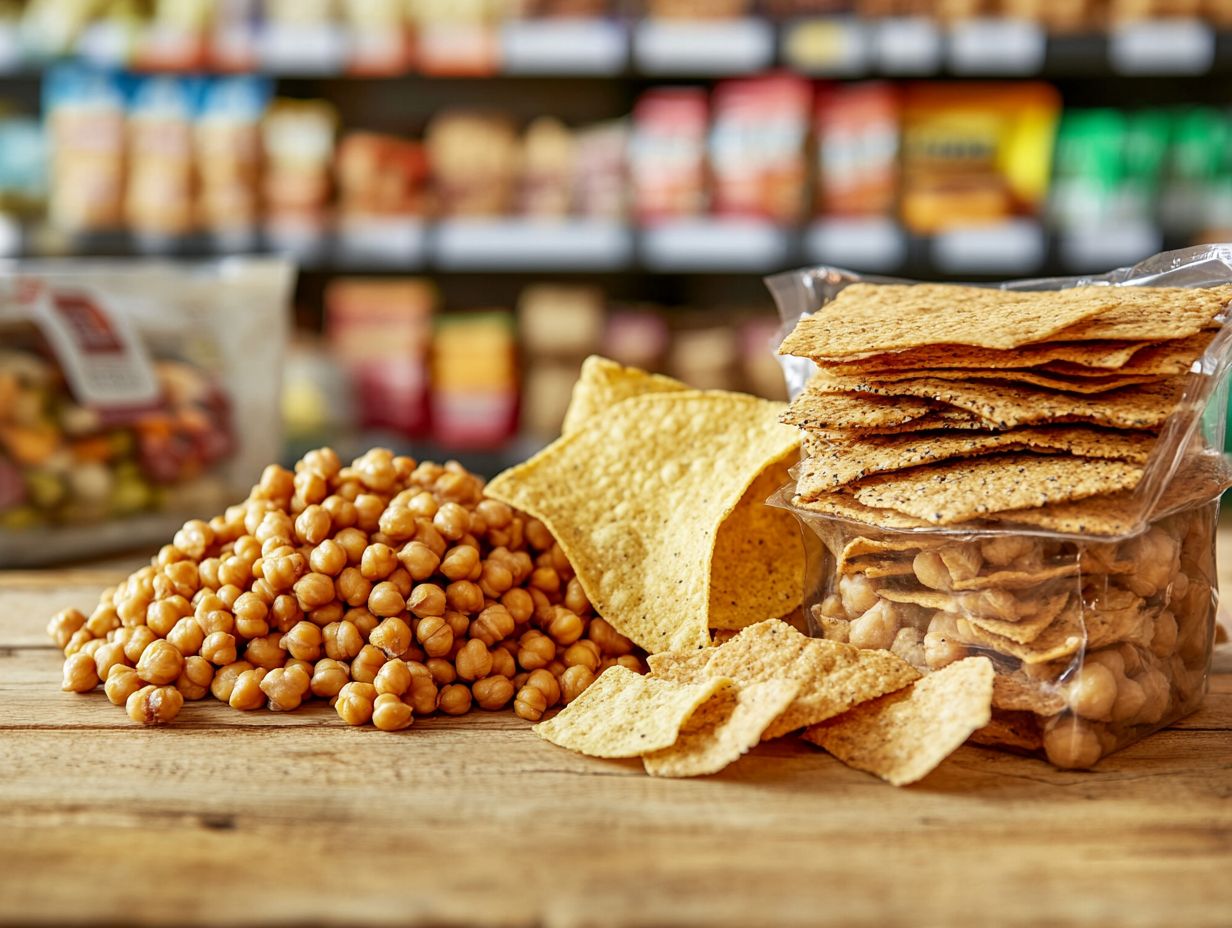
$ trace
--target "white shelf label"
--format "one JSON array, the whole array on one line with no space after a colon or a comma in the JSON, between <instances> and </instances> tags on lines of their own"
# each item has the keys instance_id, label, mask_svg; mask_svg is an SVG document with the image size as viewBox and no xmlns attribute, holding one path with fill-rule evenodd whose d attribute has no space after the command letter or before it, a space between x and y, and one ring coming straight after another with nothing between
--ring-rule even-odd
<instances>
[{"instance_id":1,"label":"white shelf label","mask_svg":"<svg viewBox=\"0 0 1232 928\"><path fill-rule=\"evenodd\" d=\"M875 58L881 72L888 74L931 74L940 70L943 58L943 34L934 20L922 17L895 17L883 20L877 25L875 33Z\"/></svg>"},{"instance_id":2,"label":"white shelf label","mask_svg":"<svg viewBox=\"0 0 1232 928\"><path fill-rule=\"evenodd\" d=\"M341 73L349 56L348 42L344 32L328 24L312 25L289 25L267 24L261 36L260 47L260 60L264 69L273 73L297 73L330 74Z\"/></svg>"},{"instance_id":3,"label":"white shelf label","mask_svg":"<svg viewBox=\"0 0 1232 928\"><path fill-rule=\"evenodd\" d=\"M339 228L338 239L339 258L343 261L368 261L398 267L417 267L423 264L426 237L423 223L419 220L385 219L375 219L347 221Z\"/></svg>"},{"instance_id":4,"label":"white shelf label","mask_svg":"<svg viewBox=\"0 0 1232 928\"><path fill-rule=\"evenodd\" d=\"M906 259L907 245L906 235L894 220L884 217L863 217L837 218L818 220L806 231L804 245L808 261L836 265L855 270L870 271L891 271L901 266Z\"/></svg>"},{"instance_id":5,"label":"white shelf label","mask_svg":"<svg viewBox=\"0 0 1232 928\"><path fill-rule=\"evenodd\" d=\"M835 75L857 75L868 71L870 52L870 28L855 18L832 17L800 20L787 26L783 35L783 57L793 68L812 74Z\"/></svg>"},{"instance_id":6,"label":"white shelf label","mask_svg":"<svg viewBox=\"0 0 1232 928\"><path fill-rule=\"evenodd\" d=\"M1046 52L1046 34L1041 26L1031 21L1006 18L976 18L954 25L950 31L950 67L957 74L1025 75L1038 73L1044 64Z\"/></svg>"},{"instance_id":7,"label":"white shelf label","mask_svg":"<svg viewBox=\"0 0 1232 928\"><path fill-rule=\"evenodd\" d=\"M621 24L601 19L562 19L558 20L514 20L504 26L501 36L503 68L506 72L525 74L619 74L627 66L629 46L627 30Z\"/></svg>"},{"instance_id":8,"label":"white shelf label","mask_svg":"<svg viewBox=\"0 0 1232 928\"><path fill-rule=\"evenodd\" d=\"M701 218L666 222L648 227L642 235L642 258L647 267L660 271L699 270L758 272L778 270L786 264L789 256L789 241L787 233L782 227L760 220Z\"/></svg>"},{"instance_id":9,"label":"white shelf label","mask_svg":"<svg viewBox=\"0 0 1232 928\"><path fill-rule=\"evenodd\" d=\"M470 219L443 221L437 225L433 250L436 265L446 269L551 270L588 270L617 269L627 266L632 256L631 234L623 224L590 220L535 220Z\"/></svg>"},{"instance_id":10,"label":"white shelf label","mask_svg":"<svg viewBox=\"0 0 1232 928\"><path fill-rule=\"evenodd\" d=\"M775 33L771 23L763 19L751 18L714 21L684 21L644 19L638 23L634 38L634 58L639 69L648 74L665 75L736 74L762 70L773 63L775 48Z\"/></svg>"},{"instance_id":11,"label":"white shelf label","mask_svg":"<svg viewBox=\"0 0 1232 928\"><path fill-rule=\"evenodd\" d=\"M1145 222L1127 222L1109 226L1076 229L1064 234L1060 241L1062 263L1069 269L1076 272L1105 272L1113 268L1132 265L1162 250L1162 232L1154 224Z\"/></svg>"},{"instance_id":12,"label":"white shelf label","mask_svg":"<svg viewBox=\"0 0 1232 928\"><path fill-rule=\"evenodd\" d=\"M1109 53L1110 64L1116 72L1128 75L1173 74L1193 75L1206 73L1211 69L1215 55L1215 33L1208 24L1196 19L1172 18L1127 23L1115 27L1110 34Z\"/></svg>"},{"instance_id":13,"label":"white shelf label","mask_svg":"<svg viewBox=\"0 0 1232 928\"><path fill-rule=\"evenodd\" d=\"M1044 262L1046 250L1045 236L1038 222L1022 218L992 225L975 226L939 233L932 238L933 261L944 274L1026 274L1037 272Z\"/></svg>"}]
</instances>

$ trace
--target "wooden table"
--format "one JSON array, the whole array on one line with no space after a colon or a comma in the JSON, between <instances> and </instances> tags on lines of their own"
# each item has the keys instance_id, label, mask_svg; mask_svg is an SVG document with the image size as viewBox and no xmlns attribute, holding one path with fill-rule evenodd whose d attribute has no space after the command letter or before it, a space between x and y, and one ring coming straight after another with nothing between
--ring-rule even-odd
<instances>
[{"instance_id":1,"label":"wooden table","mask_svg":"<svg viewBox=\"0 0 1232 928\"><path fill-rule=\"evenodd\" d=\"M1204 709L1171 729L1113 756L1092 773L1056 771L1043 762L965 747L922 783L898 791L790 737L764 745L720 775L691 782L644 777L639 763L585 759L541 742L511 712L426 720L397 735L347 728L325 707L285 714L236 712L211 700L189 705L171 729L141 730L102 696L60 693L60 657L43 636L47 616L68 604L88 608L115 570L0 574L0 923L216 924L287 923L575 926L621 924L920 926L1005 925L1228 926L1232 911L1232 672L1218 674Z\"/></svg>"}]
</instances>

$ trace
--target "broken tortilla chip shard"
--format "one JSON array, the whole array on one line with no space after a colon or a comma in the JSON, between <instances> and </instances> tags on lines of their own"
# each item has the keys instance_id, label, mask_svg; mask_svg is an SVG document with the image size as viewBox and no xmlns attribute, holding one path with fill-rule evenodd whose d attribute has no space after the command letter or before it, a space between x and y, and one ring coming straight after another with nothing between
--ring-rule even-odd
<instances>
[{"instance_id":1,"label":"broken tortilla chip shard","mask_svg":"<svg viewBox=\"0 0 1232 928\"><path fill-rule=\"evenodd\" d=\"M787 710L767 728L763 738L774 738L841 713L859 703L901 688L920 676L911 665L887 651L857 649L853 646L824 639L809 638L782 621L769 620L748 627L716 649L705 664L682 661L652 663L652 673L671 674L663 678L692 683L704 679L731 679L740 687L770 680L794 680L800 684L799 692Z\"/></svg>"},{"instance_id":2,"label":"broken tortilla chip shard","mask_svg":"<svg viewBox=\"0 0 1232 928\"><path fill-rule=\"evenodd\" d=\"M696 710L719 692L732 686L730 680L713 678L695 683L679 683L641 675L618 665L607 669L586 690L552 718L535 725L532 730L542 738L556 745L593 757L612 758L632 757L664 749L676 743L682 729Z\"/></svg>"},{"instance_id":3,"label":"broken tortilla chip shard","mask_svg":"<svg viewBox=\"0 0 1232 928\"><path fill-rule=\"evenodd\" d=\"M486 486L485 493L543 521L566 554L590 603L614 628L650 652L708 646L712 574L718 533L761 473L798 453L799 432L776 421L784 405L739 394L688 392L638 396L623 400L522 464L502 473ZM782 582L782 574L762 579L771 583ZM788 536L799 546L798 529Z\"/></svg>"},{"instance_id":4,"label":"broken tortilla chip shard","mask_svg":"<svg viewBox=\"0 0 1232 928\"><path fill-rule=\"evenodd\" d=\"M664 777L687 777L713 774L725 768L759 743L770 724L784 712L796 696L801 684L791 680L774 680L721 690L695 711L672 746L643 756L644 768L649 775Z\"/></svg>"},{"instance_id":5,"label":"broken tortilla chip shard","mask_svg":"<svg viewBox=\"0 0 1232 928\"><path fill-rule=\"evenodd\" d=\"M1002 454L948 462L872 477L854 485L850 490L858 502L871 508L894 510L937 525L954 524L1001 512L1042 506L1131 489L1140 481L1144 469L1139 465L1118 461L1024 454Z\"/></svg>"},{"instance_id":6,"label":"broken tortilla chip shard","mask_svg":"<svg viewBox=\"0 0 1232 928\"><path fill-rule=\"evenodd\" d=\"M633 397L654 393L686 392L692 389L688 385L669 377L626 366L593 354L583 362L579 378L575 384L562 427L562 434L566 435L576 430L586 421L604 413L617 403Z\"/></svg>"},{"instance_id":7,"label":"broken tortilla chip shard","mask_svg":"<svg viewBox=\"0 0 1232 928\"><path fill-rule=\"evenodd\" d=\"M990 723L995 674L992 662L982 656L960 660L917 681L910 688L865 703L840 716L809 728L804 734L805 739L820 746L849 766L874 774L898 787L921 780L978 730Z\"/></svg>"}]
</instances>

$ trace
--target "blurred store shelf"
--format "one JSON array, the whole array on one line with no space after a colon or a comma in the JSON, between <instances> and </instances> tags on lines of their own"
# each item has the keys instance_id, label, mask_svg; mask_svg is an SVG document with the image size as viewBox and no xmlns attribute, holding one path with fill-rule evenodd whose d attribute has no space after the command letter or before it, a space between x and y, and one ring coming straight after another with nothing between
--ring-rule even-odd
<instances>
[{"instance_id":1,"label":"blurred store shelf","mask_svg":"<svg viewBox=\"0 0 1232 928\"><path fill-rule=\"evenodd\" d=\"M620 224L597 220L538 221L522 219L450 219L436 225L431 252L432 265L442 270L515 270L524 269L572 271L620 270L629 266L633 255L633 238L631 230Z\"/></svg>"}]
</instances>

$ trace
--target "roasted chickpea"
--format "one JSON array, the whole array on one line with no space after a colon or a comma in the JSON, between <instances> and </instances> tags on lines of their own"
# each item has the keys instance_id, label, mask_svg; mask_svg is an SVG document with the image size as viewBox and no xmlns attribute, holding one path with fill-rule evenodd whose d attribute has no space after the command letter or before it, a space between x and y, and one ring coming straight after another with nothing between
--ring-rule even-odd
<instances>
[{"instance_id":1,"label":"roasted chickpea","mask_svg":"<svg viewBox=\"0 0 1232 928\"><path fill-rule=\"evenodd\" d=\"M392 660L384 664L378 672L374 680L374 686L378 694L391 694L401 697L409 690L411 683L411 673L406 662L401 660Z\"/></svg>"},{"instance_id":2,"label":"roasted chickpea","mask_svg":"<svg viewBox=\"0 0 1232 928\"><path fill-rule=\"evenodd\" d=\"M341 467L341 462L335 450L330 447L324 447L308 451L296 465L296 472L305 471L314 471L327 481L337 475Z\"/></svg>"},{"instance_id":3,"label":"roasted chickpea","mask_svg":"<svg viewBox=\"0 0 1232 928\"><path fill-rule=\"evenodd\" d=\"M148 645L141 654L136 665L137 672L141 679L148 683L160 686L173 683L183 670L183 655L170 643L164 640L155 640Z\"/></svg>"},{"instance_id":4,"label":"roasted chickpea","mask_svg":"<svg viewBox=\"0 0 1232 928\"><path fill-rule=\"evenodd\" d=\"M510 590L514 582L512 571L506 565L495 561L489 560L482 563L478 584L485 597L497 599Z\"/></svg>"},{"instance_id":5,"label":"roasted chickpea","mask_svg":"<svg viewBox=\"0 0 1232 928\"><path fill-rule=\"evenodd\" d=\"M205 637L200 626L194 618L186 617L179 620L166 636L166 640L174 646L183 656L189 656L197 654Z\"/></svg>"},{"instance_id":6,"label":"roasted chickpea","mask_svg":"<svg viewBox=\"0 0 1232 928\"><path fill-rule=\"evenodd\" d=\"M515 627L515 622L513 616L505 606L498 604L493 604L483 609L470 624L469 633L471 637L479 640L490 647L513 634Z\"/></svg>"},{"instance_id":7,"label":"roasted chickpea","mask_svg":"<svg viewBox=\"0 0 1232 928\"><path fill-rule=\"evenodd\" d=\"M234 679L229 698L229 705L233 708L245 711L249 711L261 708L265 703L265 697L263 692L260 688L260 683L267 672L266 668L256 668L241 671Z\"/></svg>"},{"instance_id":8,"label":"roasted chickpea","mask_svg":"<svg viewBox=\"0 0 1232 928\"><path fill-rule=\"evenodd\" d=\"M341 530L353 527L357 519L357 512L352 502L338 495L331 495L322 502L322 508L331 516L331 523L335 530Z\"/></svg>"},{"instance_id":9,"label":"roasted chickpea","mask_svg":"<svg viewBox=\"0 0 1232 928\"><path fill-rule=\"evenodd\" d=\"M453 664L444 658L430 658L423 663L431 674L435 683L440 687L454 682L458 678Z\"/></svg>"},{"instance_id":10,"label":"roasted chickpea","mask_svg":"<svg viewBox=\"0 0 1232 928\"><path fill-rule=\"evenodd\" d=\"M377 673L386 661L386 657L378 647L370 644L364 646L351 662L351 676L353 681L370 684L374 681Z\"/></svg>"},{"instance_id":11,"label":"roasted chickpea","mask_svg":"<svg viewBox=\"0 0 1232 928\"><path fill-rule=\"evenodd\" d=\"M1044 749L1050 762L1061 768L1088 768L1095 765L1103 754L1103 749L1099 739L1091 725L1076 717L1064 715L1047 728L1043 737Z\"/></svg>"},{"instance_id":12,"label":"roasted chickpea","mask_svg":"<svg viewBox=\"0 0 1232 928\"><path fill-rule=\"evenodd\" d=\"M314 471L303 471L296 474L293 479L295 495L304 505L319 504L324 500L328 493L328 488L326 479Z\"/></svg>"},{"instance_id":13,"label":"roasted chickpea","mask_svg":"<svg viewBox=\"0 0 1232 928\"><path fill-rule=\"evenodd\" d=\"M482 641L471 639L466 642L456 655L454 663L457 674L461 679L469 682L481 679L491 672L493 660L492 656Z\"/></svg>"},{"instance_id":14,"label":"roasted chickpea","mask_svg":"<svg viewBox=\"0 0 1232 928\"><path fill-rule=\"evenodd\" d=\"M546 698L539 688L524 685L517 692L514 704L514 712L520 717L529 721L538 722L548 707Z\"/></svg>"},{"instance_id":15,"label":"roasted chickpea","mask_svg":"<svg viewBox=\"0 0 1232 928\"><path fill-rule=\"evenodd\" d=\"M89 692L99 685L100 681L97 670L96 664L92 656L84 652L77 652L66 658L63 667L62 690L66 692Z\"/></svg>"},{"instance_id":16,"label":"roasted chickpea","mask_svg":"<svg viewBox=\"0 0 1232 928\"><path fill-rule=\"evenodd\" d=\"M356 522L358 528L367 533L376 533L379 529L379 519L385 508L384 497L368 493L361 493L356 496L354 502L357 517Z\"/></svg>"},{"instance_id":17,"label":"roasted chickpea","mask_svg":"<svg viewBox=\"0 0 1232 928\"><path fill-rule=\"evenodd\" d=\"M110 668L104 687L107 698L113 705L120 706L125 705L128 698L145 685L133 668L117 663Z\"/></svg>"},{"instance_id":18,"label":"roasted chickpea","mask_svg":"<svg viewBox=\"0 0 1232 928\"><path fill-rule=\"evenodd\" d=\"M79 630L86 624L87 618L85 614L78 609L68 608L56 613L48 623L47 632L58 648L64 649L73 634Z\"/></svg>"},{"instance_id":19,"label":"roasted chickpea","mask_svg":"<svg viewBox=\"0 0 1232 928\"><path fill-rule=\"evenodd\" d=\"M377 694L371 683L351 682L344 685L339 692L335 704L335 709L339 717L348 724L357 726L365 724L372 720Z\"/></svg>"},{"instance_id":20,"label":"roasted chickpea","mask_svg":"<svg viewBox=\"0 0 1232 928\"><path fill-rule=\"evenodd\" d=\"M378 627L374 629L369 637L370 645L381 649L387 657L392 658L402 654L411 645L412 633L408 624L402 619L396 616L392 616L384 619Z\"/></svg>"},{"instance_id":21,"label":"roasted chickpea","mask_svg":"<svg viewBox=\"0 0 1232 928\"><path fill-rule=\"evenodd\" d=\"M485 599L482 591L477 584L470 581L462 580L450 583L445 590L447 608L451 610L471 614L477 613L484 608Z\"/></svg>"},{"instance_id":22,"label":"roasted chickpea","mask_svg":"<svg viewBox=\"0 0 1232 928\"><path fill-rule=\"evenodd\" d=\"M431 657L443 657L451 652L454 641L454 632L442 617L428 616L418 621L414 635L426 654Z\"/></svg>"},{"instance_id":23,"label":"roasted chickpea","mask_svg":"<svg viewBox=\"0 0 1232 928\"><path fill-rule=\"evenodd\" d=\"M551 639L539 632L531 630L525 633L521 639L517 657L518 663L524 670L531 671L546 667L556 656L556 645Z\"/></svg>"},{"instance_id":24,"label":"roasted chickpea","mask_svg":"<svg viewBox=\"0 0 1232 928\"><path fill-rule=\"evenodd\" d=\"M123 649L123 645L119 642L112 642L101 646L92 654L99 680L106 681L113 666L120 665L127 665L128 661Z\"/></svg>"},{"instance_id":25,"label":"roasted chickpea","mask_svg":"<svg viewBox=\"0 0 1232 928\"><path fill-rule=\"evenodd\" d=\"M470 531L471 518L469 512L462 506L455 502L444 502L432 518L432 524L443 538L450 541L457 541Z\"/></svg>"},{"instance_id":26,"label":"roasted chickpea","mask_svg":"<svg viewBox=\"0 0 1232 928\"><path fill-rule=\"evenodd\" d=\"M483 499L476 505L475 511L484 521L489 528L501 529L506 527L512 519L513 513L511 508L506 504L497 500Z\"/></svg>"},{"instance_id":27,"label":"roasted chickpea","mask_svg":"<svg viewBox=\"0 0 1232 928\"><path fill-rule=\"evenodd\" d=\"M367 608L374 615L380 617L396 616L406 608L406 603L402 595L394 584L386 581L379 583L373 587L367 602Z\"/></svg>"},{"instance_id":28,"label":"roasted chickpea","mask_svg":"<svg viewBox=\"0 0 1232 928\"><path fill-rule=\"evenodd\" d=\"M184 700L183 696L175 687L147 685L132 693L125 702L126 712L132 721L146 725L160 725L170 723L179 713L182 708Z\"/></svg>"},{"instance_id":29,"label":"roasted chickpea","mask_svg":"<svg viewBox=\"0 0 1232 928\"><path fill-rule=\"evenodd\" d=\"M331 519L329 513L318 504L309 504L296 518L294 523L295 539L302 544L317 545L323 541L329 536L331 527Z\"/></svg>"},{"instance_id":30,"label":"roasted chickpea","mask_svg":"<svg viewBox=\"0 0 1232 928\"><path fill-rule=\"evenodd\" d=\"M559 681L562 701L566 704L572 702L594 682L595 676L592 670L583 664L576 664L566 668Z\"/></svg>"},{"instance_id":31,"label":"roasted chickpea","mask_svg":"<svg viewBox=\"0 0 1232 928\"><path fill-rule=\"evenodd\" d=\"M365 608L357 608L349 610L345 613L344 619L351 622L355 625L361 636L366 639L379 624L379 620L374 616Z\"/></svg>"},{"instance_id":32,"label":"roasted chickpea","mask_svg":"<svg viewBox=\"0 0 1232 928\"><path fill-rule=\"evenodd\" d=\"M276 633L253 639L249 642L243 657L257 668L268 670L283 666L287 658L287 652L279 644L282 636Z\"/></svg>"},{"instance_id":33,"label":"roasted chickpea","mask_svg":"<svg viewBox=\"0 0 1232 928\"><path fill-rule=\"evenodd\" d=\"M585 626L582 620L577 614L562 606L553 607L554 614L546 630L549 636L561 647L567 647L578 641L585 630Z\"/></svg>"},{"instance_id":34,"label":"roasted chickpea","mask_svg":"<svg viewBox=\"0 0 1232 928\"><path fill-rule=\"evenodd\" d=\"M548 707L555 705L560 699L561 691L559 683L554 675L546 669L539 669L531 671L524 686L538 688L543 694L547 702Z\"/></svg>"},{"instance_id":35,"label":"roasted chickpea","mask_svg":"<svg viewBox=\"0 0 1232 928\"><path fill-rule=\"evenodd\" d=\"M267 697L269 708L276 711L291 711L299 706L310 688L310 677L300 666L289 666L284 668L276 668L269 671L260 682L260 688Z\"/></svg>"},{"instance_id":36,"label":"roasted chickpea","mask_svg":"<svg viewBox=\"0 0 1232 928\"><path fill-rule=\"evenodd\" d=\"M333 601L335 592L332 578L327 575L313 572L306 574L293 584L294 593L302 609L306 611L324 606Z\"/></svg>"},{"instance_id":37,"label":"roasted chickpea","mask_svg":"<svg viewBox=\"0 0 1232 928\"><path fill-rule=\"evenodd\" d=\"M492 665L491 674L512 678L517 672L516 659L511 651L501 647L496 647L489 650L492 656Z\"/></svg>"},{"instance_id":38,"label":"roasted chickpea","mask_svg":"<svg viewBox=\"0 0 1232 928\"><path fill-rule=\"evenodd\" d=\"M237 655L237 645L235 637L228 633L219 631L211 633L204 639L199 652L202 657L211 663L221 667L235 662Z\"/></svg>"},{"instance_id":39,"label":"roasted chickpea","mask_svg":"<svg viewBox=\"0 0 1232 928\"><path fill-rule=\"evenodd\" d=\"M372 582L363 576L358 568L352 567L347 567L338 576L335 582L335 591L338 598L352 607L366 604L372 589Z\"/></svg>"},{"instance_id":40,"label":"roasted chickpea","mask_svg":"<svg viewBox=\"0 0 1232 928\"><path fill-rule=\"evenodd\" d=\"M563 654L563 662L567 667L578 666L583 666L590 670L593 674L598 668L601 658L599 646L593 641L587 639L576 642L568 647Z\"/></svg>"},{"instance_id":41,"label":"roasted chickpea","mask_svg":"<svg viewBox=\"0 0 1232 928\"><path fill-rule=\"evenodd\" d=\"M349 669L347 665L336 660L328 658L318 660L314 667L310 683L310 690L313 695L324 698L332 698L338 695L343 686L350 681Z\"/></svg>"},{"instance_id":42,"label":"roasted chickpea","mask_svg":"<svg viewBox=\"0 0 1232 928\"><path fill-rule=\"evenodd\" d=\"M479 552L477 548L467 545L458 545L448 550L445 556L440 563L440 572L450 580L463 580L468 578L480 561Z\"/></svg>"},{"instance_id":43,"label":"roasted chickpea","mask_svg":"<svg viewBox=\"0 0 1232 928\"><path fill-rule=\"evenodd\" d=\"M101 604L92 611L84 626L94 637L103 637L109 632L123 625L115 606ZM182 602L184 597L174 597Z\"/></svg>"},{"instance_id":44,"label":"roasted chickpea","mask_svg":"<svg viewBox=\"0 0 1232 928\"><path fill-rule=\"evenodd\" d=\"M267 620L274 628L284 632L288 631L304 618L305 614L296 596L289 594L281 594L275 597L269 608L269 614Z\"/></svg>"},{"instance_id":45,"label":"roasted chickpea","mask_svg":"<svg viewBox=\"0 0 1232 928\"><path fill-rule=\"evenodd\" d=\"M268 634L268 626L267 621L269 606L255 594L249 592L241 595L235 602L232 608L235 618L237 632L244 638L252 638Z\"/></svg>"},{"instance_id":46,"label":"roasted chickpea","mask_svg":"<svg viewBox=\"0 0 1232 928\"><path fill-rule=\"evenodd\" d=\"M150 644L156 640L156 634L146 626L139 626L132 628L124 647L125 655L130 662L136 663Z\"/></svg>"},{"instance_id":47,"label":"roasted chickpea","mask_svg":"<svg viewBox=\"0 0 1232 928\"><path fill-rule=\"evenodd\" d=\"M534 608L533 599L525 589L514 588L502 595L500 601L508 610L517 624L524 624L529 621L533 614Z\"/></svg>"},{"instance_id":48,"label":"roasted chickpea","mask_svg":"<svg viewBox=\"0 0 1232 928\"><path fill-rule=\"evenodd\" d=\"M366 533L355 527L351 527L338 532L333 539L347 554L348 564L354 566L359 565L368 546L368 537Z\"/></svg>"},{"instance_id":49,"label":"roasted chickpea","mask_svg":"<svg viewBox=\"0 0 1232 928\"><path fill-rule=\"evenodd\" d=\"M280 647L289 652L293 658L312 662L317 660L320 656L324 639L321 628L309 621L300 621L289 630L280 640Z\"/></svg>"},{"instance_id":50,"label":"roasted chickpea","mask_svg":"<svg viewBox=\"0 0 1232 928\"><path fill-rule=\"evenodd\" d=\"M573 577L567 582L564 598L564 606L579 616L588 615L591 611L591 605L577 578Z\"/></svg>"},{"instance_id":51,"label":"roasted chickpea","mask_svg":"<svg viewBox=\"0 0 1232 928\"><path fill-rule=\"evenodd\" d=\"M395 543L400 543L413 537L416 531L416 514L405 506L390 505L382 514L379 520L378 527L382 534Z\"/></svg>"},{"instance_id":52,"label":"roasted chickpea","mask_svg":"<svg viewBox=\"0 0 1232 928\"><path fill-rule=\"evenodd\" d=\"M309 556L309 565L312 571L330 576L336 577L347 567L347 553L337 542L331 539L325 539L318 543L313 549Z\"/></svg>"},{"instance_id":53,"label":"roasted chickpea","mask_svg":"<svg viewBox=\"0 0 1232 928\"><path fill-rule=\"evenodd\" d=\"M202 657L194 655L186 658L183 671L176 681L175 686L185 700L198 700L204 698L208 692L214 676L214 667Z\"/></svg>"},{"instance_id":54,"label":"roasted chickpea","mask_svg":"<svg viewBox=\"0 0 1232 928\"><path fill-rule=\"evenodd\" d=\"M493 675L477 681L472 686L473 699L481 708L487 710L498 710L508 705L515 695L513 685L509 678L501 675Z\"/></svg>"},{"instance_id":55,"label":"roasted chickpea","mask_svg":"<svg viewBox=\"0 0 1232 928\"><path fill-rule=\"evenodd\" d=\"M437 701L437 707L440 711L450 715L462 715L469 711L472 701L472 695L470 689L464 685L455 683L443 686L440 690Z\"/></svg>"},{"instance_id":56,"label":"roasted chickpea","mask_svg":"<svg viewBox=\"0 0 1232 928\"><path fill-rule=\"evenodd\" d=\"M327 657L336 661L348 661L358 654L363 645L362 637L352 621L344 620L327 625L322 631L322 635L324 650Z\"/></svg>"},{"instance_id":57,"label":"roasted chickpea","mask_svg":"<svg viewBox=\"0 0 1232 928\"><path fill-rule=\"evenodd\" d=\"M1088 719L1103 721L1110 719L1118 691L1118 678L1109 668L1101 664L1088 662L1081 666L1068 686L1068 701L1070 706L1078 715Z\"/></svg>"},{"instance_id":58,"label":"roasted chickpea","mask_svg":"<svg viewBox=\"0 0 1232 928\"><path fill-rule=\"evenodd\" d=\"M431 616L443 616L447 606L445 591L438 585L430 583L420 583L415 586L406 602L406 608L416 616L420 618Z\"/></svg>"},{"instance_id":59,"label":"roasted chickpea","mask_svg":"<svg viewBox=\"0 0 1232 928\"><path fill-rule=\"evenodd\" d=\"M171 600L162 600L151 603L147 608L145 623L158 637L165 637L181 618L180 612Z\"/></svg>"},{"instance_id":60,"label":"roasted chickpea","mask_svg":"<svg viewBox=\"0 0 1232 928\"><path fill-rule=\"evenodd\" d=\"M449 545L430 519L418 519L415 539L428 547L437 558L443 558L448 549Z\"/></svg>"},{"instance_id":61,"label":"roasted chickpea","mask_svg":"<svg viewBox=\"0 0 1232 928\"><path fill-rule=\"evenodd\" d=\"M587 633L588 638L598 644L602 653L614 656L619 656L630 653L633 649L633 642L619 633L608 623L604 619L596 618L591 620Z\"/></svg>"},{"instance_id":62,"label":"roasted chickpea","mask_svg":"<svg viewBox=\"0 0 1232 928\"><path fill-rule=\"evenodd\" d=\"M378 730L390 732L405 729L413 723L413 712L411 706L407 705L399 696L391 693L382 693L375 698L372 719L372 723Z\"/></svg>"}]
</instances>

